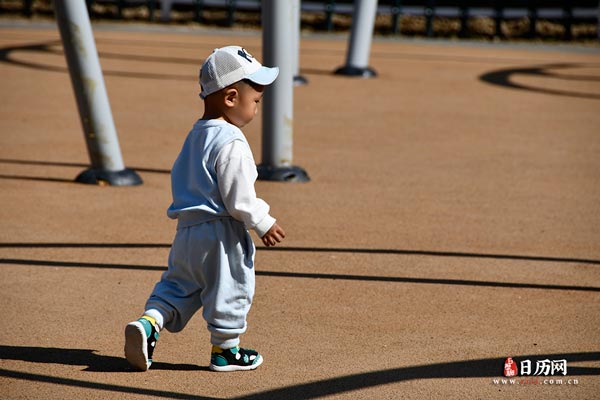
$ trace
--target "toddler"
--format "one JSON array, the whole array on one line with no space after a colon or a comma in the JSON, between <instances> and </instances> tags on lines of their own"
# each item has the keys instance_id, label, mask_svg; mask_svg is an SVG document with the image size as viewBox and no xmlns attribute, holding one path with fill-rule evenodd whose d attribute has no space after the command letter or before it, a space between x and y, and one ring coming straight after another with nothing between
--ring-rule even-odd
<instances>
[{"instance_id":1,"label":"toddler","mask_svg":"<svg viewBox=\"0 0 600 400\"><path fill-rule=\"evenodd\" d=\"M240 337L247 329L246 317L252 304L255 284L254 261L255 247L248 230L254 230L261 238L265 246L273 246L285 237L285 233L269 213L269 205L257 197L254 187L257 176L257 170L251 150L241 129L255 117L266 85L273 83L280 69L262 66L252 55L239 46L229 46L214 50L202 65L200 73L201 97L204 101L204 113L190 131L172 168L171 181L173 201L167 212L169 217L178 220L177 229L170 252L167 271L163 274L146 303L143 316L125 327L125 357L134 368L146 371L150 366L160 330L164 328L172 332L181 331L200 308L211 335L212 350L209 369L217 371L253 370L263 363L263 357L256 351L240 347Z\"/></svg>"}]
</instances>

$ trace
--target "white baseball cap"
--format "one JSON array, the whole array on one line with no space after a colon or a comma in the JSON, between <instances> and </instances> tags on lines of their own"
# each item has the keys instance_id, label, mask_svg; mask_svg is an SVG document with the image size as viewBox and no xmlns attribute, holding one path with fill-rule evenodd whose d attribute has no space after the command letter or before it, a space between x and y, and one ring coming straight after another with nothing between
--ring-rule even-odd
<instances>
[{"instance_id":1,"label":"white baseball cap","mask_svg":"<svg viewBox=\"0 0 600 400\"><path fill-rule=\"evenodd\" d=\"M239 46L229 46L215 49L202 65L199 76L199 81L202 88L200 95L203 99L209 95L239 81L246 79L260 85L268 85L274 82L279 73L279 67L265 67L243 48Z\"/></svg>"}]
</instances>

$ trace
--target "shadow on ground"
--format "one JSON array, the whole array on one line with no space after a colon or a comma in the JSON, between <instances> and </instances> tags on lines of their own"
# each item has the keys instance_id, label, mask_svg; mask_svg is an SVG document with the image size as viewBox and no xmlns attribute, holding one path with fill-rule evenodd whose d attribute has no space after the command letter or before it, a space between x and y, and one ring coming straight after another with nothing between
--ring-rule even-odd
<instances>
[{"instance_id":1,"label":"shadow on ground","mask_svg":"<svg viewBox=\"0 0 600 400\"><path fill-rule=\"evenodd\" d=\"M501 377L505 358L505 357L460 361L396 368L343 376L280 388L236 398L237 400L300 399L316 399L331 395L410 380L425 379L470 378ZM13 360L44 364L51 363L75 366L85 366L84 371L93 372L132 372L123 358L97 354L94 350L35 347L7 346L1 345L0 350L0 360ZM217 398L200 396L190 394L116 385L16 371L0 368L0 376L15 379L86 388L104 391L139 394L161 398L208 400L217 400ZM600 368L575 366L570 364L580 362L600 362L600 352L571 353L521 356L515 358L535 361L547 359L552 360L566 359L568 363L568 376L600 375ZM208 372L208 368L193 365L183 364L155 363L151 368L155 370L180 370Z\"/></svg>"},{"instance_id":2,"label":"shadow on ground","mask_svg":"<svg viewBox=\"0 0 600 400\"><path fill-rule=\"evenodd\" d=\"M424 284L456 285L463 286L497 287L506 288L533 289L599 292L600 287L588 286L547 284L511 282L485 281L474 280L404 277L361 275L318 273L296 272L288 272L261 270L256 272L257 276L314 279L390 282ZM0 258L0 264L51 267L82 268L113 269L121 269L143 271L163 271L168 268L161 266L156 266L125 264L95 263L86 262L24 259ZM321 249L321 251L328 251L333 249ZM4 246L0 243L0 248ZM318 251L314 249L310 251Z\"/></svg>"},{"instance_id":3,"label":"shadow on ground","mask_svg":"<svg viewBox=\"0 0 600 400\"><path fill-rule=\"evenodd\" d=\"M594 83L598 81L599 77L590 75L562 74L555 71L560 70L575 70L581 68L599 68L598 64L560 63L556 64L547 64L536 66L519 67L502 69L487 72L479 76L480 81L507 88L530 91L550 95L555 95L600 100L600 94L569 91L543 87L537 87L530 84L517 83L513 78L518 76L544 78L547 80L559 80L576 81Z\"/></svg>"}]
</instances>

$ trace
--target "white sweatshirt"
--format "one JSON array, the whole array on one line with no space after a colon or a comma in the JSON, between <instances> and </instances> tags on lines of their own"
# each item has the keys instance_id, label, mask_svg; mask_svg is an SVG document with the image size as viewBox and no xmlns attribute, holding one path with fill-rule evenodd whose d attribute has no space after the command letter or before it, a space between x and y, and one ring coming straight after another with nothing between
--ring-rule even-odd
<instances>
[{"instance_id":1,"label":"white sweatshirt","mask_svg":"<svg viewBox=\"0 0 600 400\"><path fill-rule=\"evenodd\" d=\"M269 205L261 199L257 198L254 186L258 174L252 153L245 137L239 128L222 120L198 120L189 133L171 172L173 202L167 211L169 218L178 218L178 227L185 227L224 217L232 217L243 222L247 229L254 229L261 238L276 221L269 214Z\"/></svg>"}]
</instances>

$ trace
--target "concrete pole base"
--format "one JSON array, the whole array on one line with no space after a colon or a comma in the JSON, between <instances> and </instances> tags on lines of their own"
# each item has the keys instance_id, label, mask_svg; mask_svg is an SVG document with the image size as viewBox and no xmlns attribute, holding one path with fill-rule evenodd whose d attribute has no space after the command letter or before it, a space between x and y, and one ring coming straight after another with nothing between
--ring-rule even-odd
<instances>
[{"instance_id":1,"label":"concrete pole base","mask_svg":"<svg viewBox=\"0 0 600 400\"><path fill-rule=\"evenodd\" d=\"M112 171L96 168L90 168L80 173L76 178L75 181L79 183L100 185L101 186L133 186L142 184L143 182L141 178L134 170L127 168L120 171Z\"/></svg>"},{"instance_id":2,"label":"concrete pole base","mask_svg":"<svg viewBox=\"0 0 600 400\"><path fill-rule=\"evenodd\" d=\"M308 182L310 179L306 171L300 167L296 166L285 166L279 167L261 164L257 167L258 173L258 179L268 181L297 182Z\"/></svg>"},{"instance_id":3,"label":"concrete pole base","mask_svg":"<svg viewBox=\"0 0 600 400\"><path fill-rule=\"evenodd\" d=\"M377 72L369 67L359 68L361 67L345 66L338 68L335 72L336 75L341 75L353 77L369 78L373 78L377 76Z\"/></svg>"}]
</instances>

